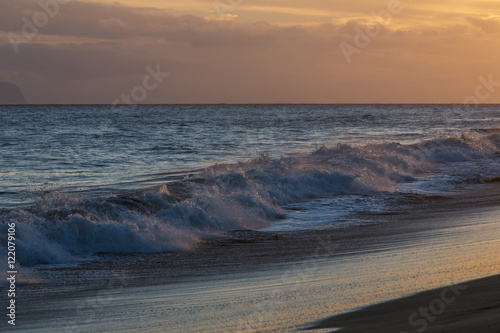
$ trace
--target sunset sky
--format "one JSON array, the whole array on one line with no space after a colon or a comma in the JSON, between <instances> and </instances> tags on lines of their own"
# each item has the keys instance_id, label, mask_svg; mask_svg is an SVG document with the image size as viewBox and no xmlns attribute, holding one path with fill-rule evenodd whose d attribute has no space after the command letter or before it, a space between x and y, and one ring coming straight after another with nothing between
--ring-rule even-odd
<instances>
[{"instance_id":1,"label":"sunset sky","mask_svg":"<svg viewBox=\"0 0 500 333\"><path fill-rule=\"evenodd\" d=\"M500 2L491 0L450 0L442 1L420 0L401 0L398 10L381 24L370 14L396 8L392 0L222 0L214 2L210 0L164 1L160 0L84 1L60 0L59 9L38 32L18 45L18 54L11 45L12 33L23 37L22 29L26 21L33 23L33 14L45 11L36 0L0 0L0 81L17 83L30 103L100 103L109 104L143 84L147 66L169 72L169 76L148 93L143 103L460 103L470 96L475 96L480 77L492 77L498 86L482 88L480 102L500 104ZM355 36L366 29L373 35L369 44L356 47ZM356 48L349 64L340 46L342 42ZM230 9L223 4L232 4Z\"/></svg>"}]
</instances>

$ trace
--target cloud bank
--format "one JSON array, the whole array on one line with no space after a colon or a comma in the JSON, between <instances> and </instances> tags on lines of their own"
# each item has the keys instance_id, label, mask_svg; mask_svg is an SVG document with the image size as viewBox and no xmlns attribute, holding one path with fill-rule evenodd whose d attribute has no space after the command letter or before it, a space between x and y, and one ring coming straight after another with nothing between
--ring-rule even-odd
<instances>
[{"instance_id":1,"label":"cloud bank","mask_svg":"<svg viewBox=\"0 0 500 333\"><path fill-rule=\"evenodd\" d=\"M492 75L500 81L500 70L497 59L500 20L486 7L477 7L474 11L450 13L444 11L426 12L423 5L414 6L402 1L403 10L379 24L373 13L381 13L389 6L387 1L340 2L336 5L317 0L310 2L308 12L295 1L287 2L288 19L278 15L274 21L272 15L286 4L282 1L261 2L248 0L233 10L234 18L214 19L209 1L204 15L179 14L180 10L172 10L103 2L72 1L59 5L59 10L37 33L18 45L19 53L15 52L9 40L13 33L20 37L26 20L33 22L34 15L43 10L38 1L24 0L5 0L0 3L0 81L14 82L20 86L28 99L35 103L111 103L121 94L141 83L147 66L158 66L171 74L160 86L149 94L144 103L434 103L461 102L475 90L478 76ZM349 64L340 46L344 42L361 51L353 54ZM500 102L500 96L493 95L486 103ZM258 13L270 18L259 20Z\"/></svg>"}]
</instances>

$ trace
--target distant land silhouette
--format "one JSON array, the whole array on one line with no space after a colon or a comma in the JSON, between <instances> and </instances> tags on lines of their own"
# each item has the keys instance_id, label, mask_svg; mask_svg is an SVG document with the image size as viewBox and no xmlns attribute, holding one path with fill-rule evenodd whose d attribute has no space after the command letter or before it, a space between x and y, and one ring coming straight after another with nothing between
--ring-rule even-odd
<instances>
[{"instance_id":1,"label":"distant land silhouette","mask_svg":"<svg viewBox=\"0 0 500 333\"><path fill-rule=\"evenodd\" d=\"M0 105L13 104L27 104L27 103L20 89L17 85L11 83L5 82L0 82Z\"/></svg>"}]
</instances>

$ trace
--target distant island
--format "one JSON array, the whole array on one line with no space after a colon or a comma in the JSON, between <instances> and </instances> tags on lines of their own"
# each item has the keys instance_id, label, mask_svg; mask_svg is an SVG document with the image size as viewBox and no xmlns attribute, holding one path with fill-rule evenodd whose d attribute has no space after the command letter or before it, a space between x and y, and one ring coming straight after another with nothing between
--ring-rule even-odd
<instances>
[{"instance_id":1,"label":"distant island","mask_svg":"<svg viewBox=\"0 0 500 333\"><path fill-rule=\"evenodd\" d=\"M26 104L27 103L20 89L17 85L11 83L5 82L0 82L0 105Z\"/></svg>"}]
</instances>

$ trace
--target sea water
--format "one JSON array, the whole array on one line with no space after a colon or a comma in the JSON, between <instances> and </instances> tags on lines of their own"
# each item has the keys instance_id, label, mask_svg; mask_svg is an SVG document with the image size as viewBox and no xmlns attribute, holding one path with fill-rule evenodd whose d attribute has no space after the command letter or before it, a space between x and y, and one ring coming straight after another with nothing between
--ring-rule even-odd
<instances>
[{"instance_id":1,"label":"sea water","mask_svg":"<svg viewBox=\"0 0 500 333\"><path fill-rule=\"evenodd\" d=\"M0 232L4 233L9 222L16 222L18 235L17 256L20 263L25 266L71 262L83 255L98 253L115 253L181 251L192 248L208 237L219 237L232 230L284 231L301 229L345 227L347 216L364 212L382 212L406 195L425 197L456 189L465 183L495 181L500 175L500 115L498 105L467 106L455 105L151 105L111 107L107 106L49 106L0 106Z\"/></svg>"}]
</instances>

